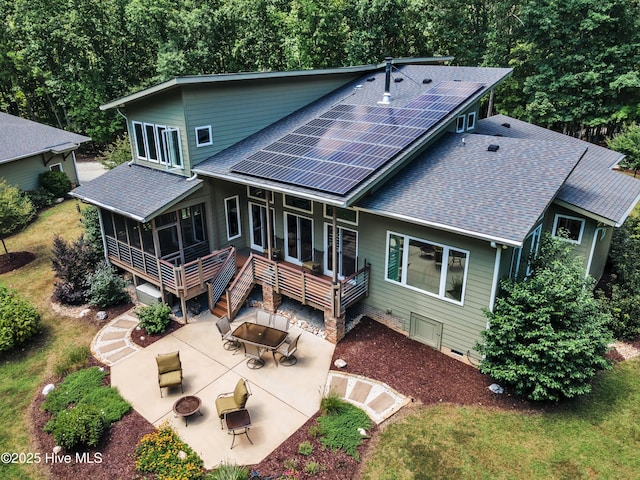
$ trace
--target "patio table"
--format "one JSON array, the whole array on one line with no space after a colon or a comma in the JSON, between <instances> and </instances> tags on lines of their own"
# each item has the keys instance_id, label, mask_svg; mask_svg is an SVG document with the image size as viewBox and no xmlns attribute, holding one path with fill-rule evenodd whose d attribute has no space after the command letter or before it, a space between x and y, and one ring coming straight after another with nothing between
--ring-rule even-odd
<instances>
[{"instance_id":1,"label":"patio table","mask_svg":"<svg viewBox=\"0 0 640 480\"><path fill-rule=\"evenodd\" d=\"M287 339L288 332L272 327L251 322L244 322L233 331L232 336L240 342L248 343L265 349L271 351L275 359L275 352L280 345Z\"/></svg>"}]
</instances>

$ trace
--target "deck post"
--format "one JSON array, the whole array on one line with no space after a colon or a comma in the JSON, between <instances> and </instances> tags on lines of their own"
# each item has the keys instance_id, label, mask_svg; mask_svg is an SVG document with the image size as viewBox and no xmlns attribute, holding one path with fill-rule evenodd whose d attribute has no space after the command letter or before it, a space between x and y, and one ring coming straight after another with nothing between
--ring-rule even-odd
<instances>
[{"instance_id":1,"label":"deck post","mask_svg":"<svg viewBox=\"0 0 640 480\"><path fill-rule=\"evenodd\" d=\"M275 313L279 307L282 303L282 295L278 292L277 292L273 286L264 283L262 284L263 300L263 308L271 313Z\"/></svg>"},{"instance_id":2,"label":"deck post","mask_svg":"<svg viewBox=\"0 0 640 480\"><path fill-rule=\"evenodd\" d=\"M324 310L324 321L325 327L326 339L332 343L337 344L345 336L346 318L345 314L335 317L332 312L328 310Z\"/></svg>"}]
</instances>

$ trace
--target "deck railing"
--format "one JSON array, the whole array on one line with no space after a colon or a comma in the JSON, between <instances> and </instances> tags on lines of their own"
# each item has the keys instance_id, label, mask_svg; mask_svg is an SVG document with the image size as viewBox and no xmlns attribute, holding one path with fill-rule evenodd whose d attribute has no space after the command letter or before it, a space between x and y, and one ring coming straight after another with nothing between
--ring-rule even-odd
<instances>
[{"instance_id":1,"label":"deck railing","mask_svg":"<svg viewBox=\"0 0 640 480\"><path fill-rule=\"evenodd\" d=\"M335 285L330 280L313 274L305 269L297 268L288 264L276 262L261 256L251 254L249 258L227 291L228 316L232 320L255 283L271 286L276 292L318 309L331 312L337 316L344 314L345 310L368 294L369 284L369 267L367 266Z\"/></svg>"},{"instance_id":2,"label":"deck railing","mask_svg":"<svg viewBox=\"0 0 640 480\"><path fill-rule=\"evenodd\" d=\"M128 270L132 270L135 274L156 285L175 294L181 298L190 298L207 291L207 282L216 278L219 273L224 273L227 279L227 285L235 272L235 249L231 247L216 251L190 262L177 266L109 236L107 236L107 252L110 260L115 264ZM223 269L231 270L230 264L234 272L227 271Z\"/></svg>"}]
</instances>

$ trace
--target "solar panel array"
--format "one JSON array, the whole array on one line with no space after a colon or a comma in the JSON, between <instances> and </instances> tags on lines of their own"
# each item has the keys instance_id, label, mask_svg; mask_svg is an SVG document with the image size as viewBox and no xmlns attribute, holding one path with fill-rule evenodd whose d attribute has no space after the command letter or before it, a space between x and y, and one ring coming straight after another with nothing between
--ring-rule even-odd
<instances>
[{"instance_id":1,"label":"solar panel array","mask_svg":"<svg viewBox=\"0 0 640 480\"><path fill-rule=\"evenodd\" d=\"M232 171L340 195L344 195L393 158L481 88L483 84L472 82L454 82L435 83L428 91L403 107L339 104L318 117L233 166Z\"/></svg>"}]
</instances>

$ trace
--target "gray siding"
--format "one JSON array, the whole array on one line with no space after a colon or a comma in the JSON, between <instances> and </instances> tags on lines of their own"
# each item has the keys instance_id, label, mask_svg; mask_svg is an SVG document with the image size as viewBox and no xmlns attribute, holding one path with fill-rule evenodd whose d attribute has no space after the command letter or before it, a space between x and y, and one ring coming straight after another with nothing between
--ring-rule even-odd
<instances>
[{"instance_id":1,"label":"gray siding","mask_svg":"<svg viewBox=\"0 0 640 480\"><path fill-rule=\"evenodd\" d=\"M359 255L371 264L371 282L370 295L364 302L381 311L391 310L393 315L402 319L404 331L409 332L410 314L414 312L443 323L442 347L466 353L474 348L476 341L480 340L480 332L485 329L487 320L482 310L489 305L496 250L490 247L490 243L464 237L448 234L424 227L372 215L360 214L360 244ZM388 230L455 247L469 251L469 268L464 302L462 306L386 281L386 240ZM471 355L477 357L472 350Z\"/></svg>"},{"instance_id":2,"label":"gray siding","mask_svg":"<svg viewBox=\"0 0 640 480\"><path fill-rule=\"evenodd\" d=\"M206 87L200 86L191 86L184 89L184 102L187 120L188 146L191 154L192 167L214 154L253 134L352 80L352 77L330 76L287 78L256 81L250 84L236 82L222 83ZM213 145L196 148L195 127L212 125Z\"/></svg>"},{"instance_id":3,"label":"gray siding","mask_svg":"<svg viewBox=\"0 0 640 480\"><path fill-rule=\"evenodd\" d=\"M63 171L75 186L78 182L77 175L72 155L69 155L64 161L62 155L56 155L45 166L41 156L36 156L1 164L0 167L0 177L4 177L9 185L15 185L22 191L37 190L40 186L39 175L50 170L50 165L61 164ZM51 154L47 153L45 158L49 158Z\"/></svg>"}]
</instances>

